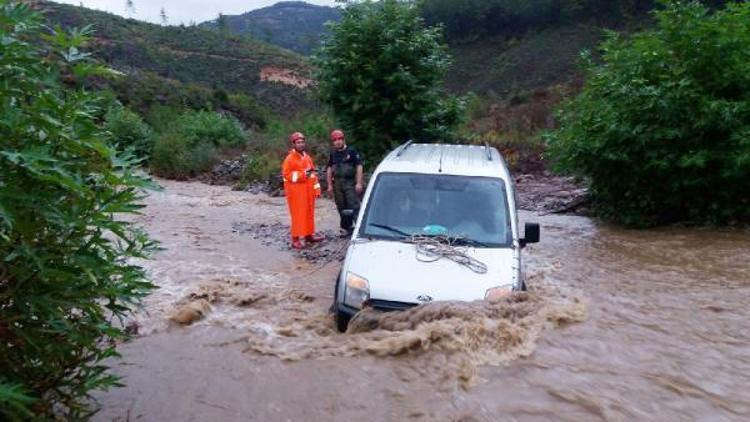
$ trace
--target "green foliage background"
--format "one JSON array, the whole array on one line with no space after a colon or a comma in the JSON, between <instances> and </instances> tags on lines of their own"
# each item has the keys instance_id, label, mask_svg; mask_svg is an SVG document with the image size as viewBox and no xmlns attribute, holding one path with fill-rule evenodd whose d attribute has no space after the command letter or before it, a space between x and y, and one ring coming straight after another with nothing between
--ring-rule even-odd
<instances>
[{"instance_id":1,"label":"green foliage background","mask_svg":"<svg viewBox=\"0 0 750 422\"><path fill-rule=\"evenodd\" d=\"M445 95L442 86L442 77L450 62L445 46L441 44L441 28L425 28L415 3L392 0L386 0L376 3L369 1L348 3L339 22L330 26L331 34L325 38L314 60L319 68L317 78L322 101L330 105L336 118L348 132L348 138L373 162L393 147L409 139L417 141L437 141L449 138L461 115L461 104L458 99Z\"/></svg>"},{"instance_id":2,"label":"green foliage background","mask_svg":"<svg viewBox=\"0 0 750 422\"><path fill-rule=\"evenodd\" d=\"M111 107L105 116L105 120L104 129L108 131L114 144L122 151L127 151L131 152L138 157L149 158L153 148L153 131L144 121L140 116L124 107L118 105Z\"/></svg>"},{"instance_id":3,"label":"green foliage background","mask_svg":"<svg viewBox=\"0 0 750 422\"><path fill-rule=\"evenodd\" d=\"M247 135L237 120L229 116L225 116L209 111L196 111L188 110L180 112L168 108L162 110L162 115L154 118L159 122L160 134L156 136L149 166L155 175L168 178L182 180L192 177L209 170L218 159L220 150L243 147L247 139Z\"/></svg>"},{"instance_id":4,"label":"green foliage background","mask_svg":"<svg viewBox=\"0 0 750 422\"><path fill-rule=\"evenodd\" d=\"M87 39L87 29L68 34L58 31L45 37L51 48L42 55L36 45L28 43L44 32L40 16L18 3L0 0L0 197L0 400L0 420L62 417L73 420L90 416L89 392L117 385L117 378L108 372L103 360L116 355L114 344L126 337L119 320L128 315L153 286L132 259L148 257L155 245L145 234L122 217L138 212L143 190L154 187L150 182L133 172L134 158L119 154L105 131L97 124L104 115L103 101L80 87L82 78L106 75L110 71L90 63L78 47Z\"/></svg>"},{"instance_id":5,"label":"green foliage background","mask_svg":"<svg viewBox=\"0 0 750 422\"><path fill-rule=\"evenodd\" d=\"M627 224L642 226L684 220L699 222L724 223L740 220L750 220L750 75L750 2L729 4L726 9L713 13L698 2L670 4L655 14L659 27L624 39L612 33L603 45L603 65L590 64L587 83L581 95L565 107L560 116L561 128L549 137L552 153L559 161L560 167L589 180L599 214Z\"/></svg>"}]
</instances>

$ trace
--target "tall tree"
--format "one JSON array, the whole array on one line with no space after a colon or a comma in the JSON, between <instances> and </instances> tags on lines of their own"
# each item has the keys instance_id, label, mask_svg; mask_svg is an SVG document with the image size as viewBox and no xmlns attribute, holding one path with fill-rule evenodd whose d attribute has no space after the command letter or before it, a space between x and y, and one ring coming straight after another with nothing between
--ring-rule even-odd
<instances>
[{"instance_id":1,"label":"tall tree","mask_svg":"<svg viewBox=\"0 0 750 422\"><path fill-rule=\"evenodd\" d=\"M414 3L395 0L385 0L378 2L367 1L347 3L340 22L330 26L331 31L314 57L319 69L318 76L320 98L332 107L336 117L351 133L359 148L367 154L373 162L392 147L409 139L420 141L436 141L448 139L461 114L461 104L458 99L445 95L442 85L443 75L449 63L449 57L441 39L440 28L426 28Z\"/></svg>"},{"instance_id":2,"label":"tall tree","mask_svg":"<svg viewBox=\"0 0 750 422\"><path fill-rule=\"evenodd\" d=\"M162 25L167 25L168 23L168 18L164 8L163 6L160 11L160 17Z\"/></svg>"}]
</instances>

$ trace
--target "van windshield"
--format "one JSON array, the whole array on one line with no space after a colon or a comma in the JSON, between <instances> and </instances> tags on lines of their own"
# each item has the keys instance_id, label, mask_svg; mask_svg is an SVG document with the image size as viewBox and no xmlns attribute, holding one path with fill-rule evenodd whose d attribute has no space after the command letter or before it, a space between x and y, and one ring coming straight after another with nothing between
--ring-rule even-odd
<instances>
[{"instance_id":1,"label":"van windshield","mask_svg":"<svg viewBox=\"0 0 750 422\"><path fill-rule=\"evenodd\" d=\"M413 235L444 235L463 238L470 244L492 247L510 246L512 236L507 197L503 180L498 178L446 175L402 173L381 173L376 179L359 232L360 236L394 239L401 239Z\"/></svg>"}]
</instances>

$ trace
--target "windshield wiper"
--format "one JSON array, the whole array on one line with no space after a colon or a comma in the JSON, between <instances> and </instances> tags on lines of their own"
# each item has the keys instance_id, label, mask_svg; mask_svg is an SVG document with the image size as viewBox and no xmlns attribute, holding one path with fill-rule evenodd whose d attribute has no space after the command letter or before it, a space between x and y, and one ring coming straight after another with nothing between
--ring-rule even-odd
<instances>
[{"instance_id":1,"label":"windshield wiper","mask_svg":"<svg viewBox=\"0 0 750 422\"><path fill-rule=\"evenodd\" d=\"M489 247L489 245L480 241L469 238L463 237L455 237L448 234L440 234L438 235L422 235L426 237L438 239L443 242L447 244L459 246L470 246Z\"/></svg>"},{"instance_id":2,"label":"windshield wiper","mask_svg":"<svg viewBox=\"0 0 750 422\"><path fill-rule=\"evenodd\" d=\"M390 232L398 234L404 237L409 237L412 235L397 228L388 225L376 223L370 223L367 225L374 227L384 229L390 231Z\"/></svg>"},{"instance_id":3,"label":"windshield wiper","mask_svg":"<svg viewBox=\"0 0 750 422\"><path fill-rule=\"evenodd\" d=\"M487 244L470 238L462 238L460 237L453 240L453 244L460 245L478 246L481 247L490 247Z\"/></svg>"}]
</instances>

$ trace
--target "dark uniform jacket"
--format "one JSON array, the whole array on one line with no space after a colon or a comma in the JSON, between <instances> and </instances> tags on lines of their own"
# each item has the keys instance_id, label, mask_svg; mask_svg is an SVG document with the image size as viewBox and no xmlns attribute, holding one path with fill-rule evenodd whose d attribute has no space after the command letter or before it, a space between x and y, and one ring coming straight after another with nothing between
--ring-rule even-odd
<instances>
[{"instance_id":1,"label":"dark uniform jacket","mask_svg":"<svg viewBox=\"0 0 750 422\"><path fill-rule=\"evenodd\" d=\"M362 164L361 155L353 148L349 146L340 151L334 150L330 153L328 163L327 165L333 169L333 175L334 179L354 180L356 175L356 167Z\"/></svg>"},{"instance_id":2,"label":"dark uniform jacket","mask_svg":"<svg viewBox=\"0 0 750 422\"><path fill-rule=\"evenodd\" d=\"M341 151L335 150L331 151L329 156L328 167L332 168L334 182L333 183L334 200L339 211L340 215L340 227L348 232L351 231L353 224L360 207L360 202L357 194L355 190L356 178L356 167L362 164L362 160L360 154L353 148L348 146ZM353 215L345 215L342 210L353 210Z\"/></svg>"}]
</instances>

